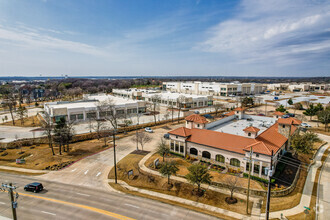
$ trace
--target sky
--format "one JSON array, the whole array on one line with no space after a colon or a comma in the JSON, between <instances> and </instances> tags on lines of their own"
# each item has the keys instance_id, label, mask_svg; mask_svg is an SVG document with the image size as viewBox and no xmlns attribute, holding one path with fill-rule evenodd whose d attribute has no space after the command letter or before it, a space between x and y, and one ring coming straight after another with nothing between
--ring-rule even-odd
<instances>
[{"instance_id":1,"label":"sky","mask_svg":"<svg viewBox=\"0 0 330 220\"><path fill-rule=\"evenodd\" d=\"M314 76L330 76L330 0L165 0L28 0L0 0L0 76L59 76L63 75L76 76L266 76L270 77L281 76L309 77Z\"/></svg>"}]
</instances>

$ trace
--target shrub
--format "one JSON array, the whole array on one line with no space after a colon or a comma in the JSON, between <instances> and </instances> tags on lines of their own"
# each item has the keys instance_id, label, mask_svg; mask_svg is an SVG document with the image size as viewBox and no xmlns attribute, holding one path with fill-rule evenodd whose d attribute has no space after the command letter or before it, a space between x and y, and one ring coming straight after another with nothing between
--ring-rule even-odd
<instances>
[{"instance_id":1,"label":"shrub","mask_svg":"<svg viewBox=\"0 0 330 220\"><path fill-rule=\"evenodd\" d=\"M252 176L250 176L252 180L255 180L263 183L268 184L268 180L266 179L251 175ZM243 176L247 178L248 178L248 174L246 173L244 173ZM271 183L273 183L275 180L276 179L271 179Z\"/></svg>"}]
</instances>

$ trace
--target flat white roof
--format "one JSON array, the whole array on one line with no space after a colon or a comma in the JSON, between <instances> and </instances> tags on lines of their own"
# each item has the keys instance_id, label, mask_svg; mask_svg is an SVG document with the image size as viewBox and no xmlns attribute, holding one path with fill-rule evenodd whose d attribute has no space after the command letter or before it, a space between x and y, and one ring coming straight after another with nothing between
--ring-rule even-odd
<instances>
[{"instance_id":1,"label":"flat white roof","mask_svg":"<svg viewBox=\"0 0 330 220\"><path fill-rule=\"evenodd\" d=\"M199 95L191 94L179 93L163 92L162 93L150 94L145 94L145 96L150 97L151 97L155 95L157 95L161 96L162 99L176 99L180 97L181 96L183 96L187 98L191 98L195 99L202 98L206 98L210 96L211 95Z\"/></svg>"},{"instance_id":2,"label":"flat white roof","mask_svg":"<svg viewBox=\"0 0 330 220\"><path fill-rule=\"evenodd\" d=\"M233 120L209 129L211 130L226 133L242 136L246 136L244 131L243 130L248 127L252 126L257 128L261 130L258 133L258 135L265 131L266 130L275 123L275 119L267 117L258 116L256 117L252 117L252 120L248 120L244 118L240 120Z\"/></svg>"},{"instance_id":3,"label":"flat white roof","mask_svg":"<svg viewBox=\"0 0 330 220\"><path fill-rule=\"evenodd\" d=\"M135 104L142 101L137 101L129 99L126 99L118 97L107 95L90 95L85 97L86 100L84 100L73 102L57 102L45 103L50 107L55 109L62 108L66 108L70 109L75 108L95 108L97 105L97 103L109 100L109 99L112 100L113 104L116 105L121 106L119 105ZM92 101L95 100L97 101Z\"/></svg>"}]
</instances>

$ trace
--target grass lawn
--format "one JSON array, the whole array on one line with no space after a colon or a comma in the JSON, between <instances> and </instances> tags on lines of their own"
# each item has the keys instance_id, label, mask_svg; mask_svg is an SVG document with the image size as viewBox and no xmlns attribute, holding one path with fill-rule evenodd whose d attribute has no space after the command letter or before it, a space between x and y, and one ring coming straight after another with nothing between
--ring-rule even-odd
<instances>
[{"instance_id":1,"label":"grass lawn","mask_svg":"<svg viewBox=\"0 0 330 220\"><path fill-rule=\"evenodd\" d=\"M62 152L62 156L58 154L58 148L55 147L54 150L56 155L53 156L51 150L47 144L43 144L39 146L34 145L32 146L24 146L20 149L6 149L0 153L0 165L4 165L9 166L25 168L42 170L49 166L76 161L84 157L100 151L106 148L103 147L104 144L102 140L96 140L92 140L74 143L70 144L70 153ZM25 164L16 164L16 158L25 158L26 162Z\"/></svg>"},{"instance_id":2,"label":"grass lawn","mask_svg":"<svg viewBox=\"0 0 330 220\"><path fill-rule=\"evenodd\" d=\"M225 198L229 196L212 190L206 190L203 196L199 197L194 194L196 187L190 184L171 180L171 185L167 185L167 178L153 175L145 173L138 168L138 162L146 155L131 153L121 160L118 164L118 179L122 180L132 186L149 190L170 195L180 197L186 199L203 203L236 212L243 214L245 214L246 201L238 199L238 203L230 205L225 202ZM128 178L127 175L127 171L132 169L135 176ZM114 179L114 170L112 169L109 174L109 178ZM252 201L249 207L252 208Z\"/></svg>"},{"instance_id":3,"label":"grass lawn","mask_svg":"<svg viewBox=\"0 0 330 220\"><path fill-rule=\"evenodd\" d=\"M37 116L31 116L24 119L24 126L21 121L22 120L16 119L15 122L15 126L22 127L40 127L41 125L41 124ZM0 125L13 126L12 120L10 120L4 123L0 123L2 124Z\"/></svg>"},{"instance_id":4,"label":"grass lawn","mask_svg":"<svg viewBox=\"0 0 330 220\"><path fill-rule=\"evenodd\" d=\"M190 162L182 158L174 156L169 156L171 157L165 157L166 162L167 161L176 161L178 169L180 170L176 174L180 176L185 176L189 172L187 168L192 165ZM220 173L216 171L210 170L209 172L213 177L212 181L217 182L226 182L227 179L233 177L231 176L233 175ZM157 153L153 155L146 161L145 166L152 169L154 168L150 166L153 165L154 160L158 158L161 163L162 161L162 157L158 154ZM260 183L256 181L251 179L250 185L251 189L260 190L264 190L260 184ZM240 178L238 184L239 186L247 188L248 184L248 179L246 178Z\"/></svg>"}]
</instances>

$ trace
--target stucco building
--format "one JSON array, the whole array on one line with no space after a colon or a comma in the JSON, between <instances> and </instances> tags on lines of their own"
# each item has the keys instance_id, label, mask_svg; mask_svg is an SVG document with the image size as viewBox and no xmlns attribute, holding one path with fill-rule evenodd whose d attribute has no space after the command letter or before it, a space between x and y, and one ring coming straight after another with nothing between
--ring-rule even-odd
<instances>
[{"instance_id":1,"label":"stucco building","mask_svg":"<svg viewBox=\"0 0 330 220\"><path fill-rule=\"evenodd\" d=\"M296 132L301 121L293 118L278 118L248 115L244 114L244 109L237 107L233 112L223 119L209 123L202 115L191 115L186 118L186 126L178 128L169 132L169 147L171 151L180 154L184 156L189 155L190 157L220 165L224 167L239 170L242 172L248 172L249 163L248 160L251 148L253 152L252 157L252 175L266 178L270 165L272 153L275 167L278 160L282 154L289 149L289 141L291 136Z\"/></svg>"}]
</instances>

